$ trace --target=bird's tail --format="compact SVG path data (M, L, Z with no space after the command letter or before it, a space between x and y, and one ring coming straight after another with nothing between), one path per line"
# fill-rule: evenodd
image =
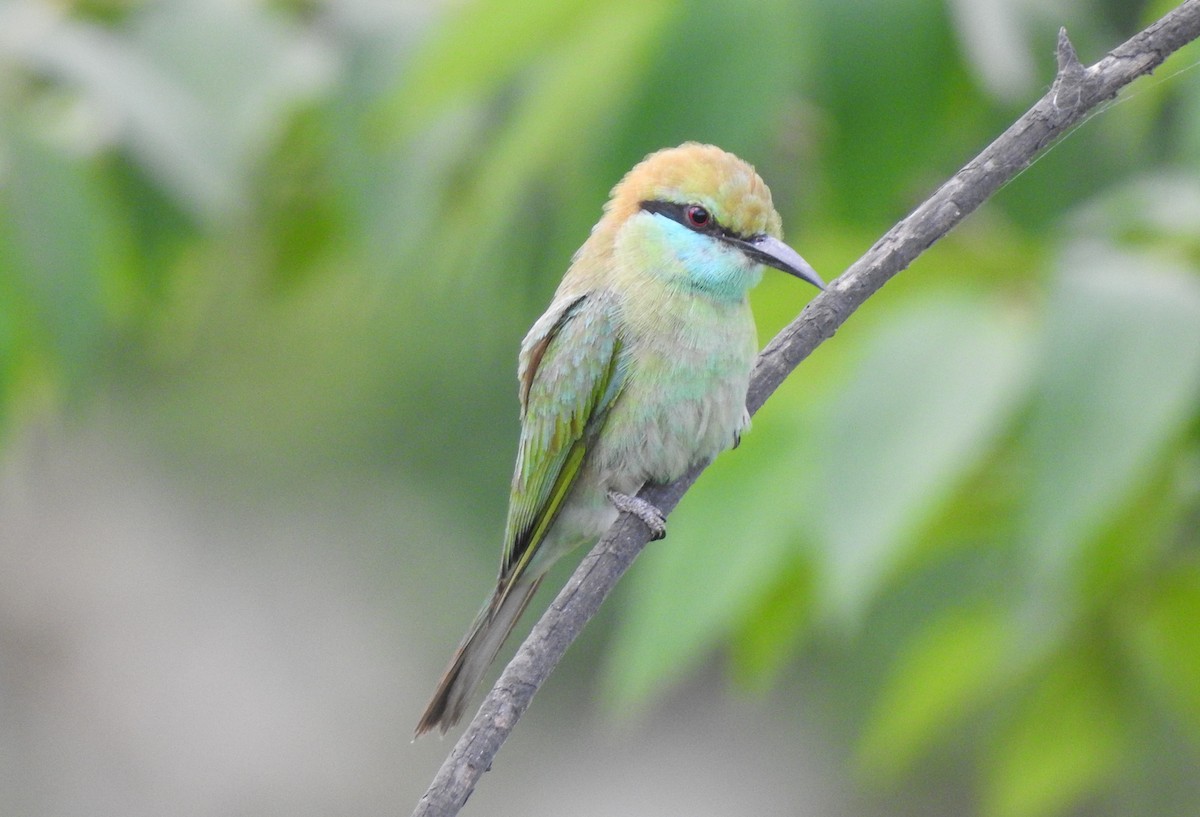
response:
M419 737L437 727L444 734L460 720L476 688L540 584L540 577L533 579L516 578L511 585L501 582L491 599L484 605L452 658L416 727L414 738Z

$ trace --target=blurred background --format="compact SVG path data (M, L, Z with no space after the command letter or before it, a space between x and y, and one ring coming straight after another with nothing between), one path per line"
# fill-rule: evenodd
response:
M1174 6L1173 0L695 0L466 0L441 4L395 0L0 0L0 812L17 815L299 815L408 813L452 744L409 738L423 702L494 578L517 431L515 353L620 175L649 151L689 139L715 142L754 163L772 188L792 243L830 280L1047 89L1058 26L1064 24L1087 64ZM794 374L756 418L753 433L705 474L541 693L465 810L468 814L1193 816L1200 808L1200 102L1199 50L1189 47L1073 133L881 292ZM753 297L763 343L801 310L813 290L770 272Z

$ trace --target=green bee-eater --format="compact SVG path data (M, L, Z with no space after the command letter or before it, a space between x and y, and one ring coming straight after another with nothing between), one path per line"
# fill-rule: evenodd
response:
M596 541L624 510L637 514L658 537L666 530L661 512L634 495L648 482L669 482L735 444L750 421L745 405L751 368L757 351L756 331L747 295L769 265L824 288L819 276L801 256L781 241L781 221L766 185L750 165L717 147L690 143L649 155L615 186L603 215L574 258L549 307L522 341L518 369L521 429L497 585L456 652L415 729L418 736L436 727L445 732L460 719L474 690L554 561L572 548Z

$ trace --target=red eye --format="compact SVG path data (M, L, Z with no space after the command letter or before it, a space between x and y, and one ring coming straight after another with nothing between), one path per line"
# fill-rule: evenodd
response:
M703 228L708 226L711 220L710 213L704 207L697 205L691 205L686 208L686 215L689 225L695 228Z

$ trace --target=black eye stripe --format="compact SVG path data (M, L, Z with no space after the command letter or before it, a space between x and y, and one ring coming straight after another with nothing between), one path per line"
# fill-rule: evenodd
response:
M696 232L732 239L745 240L744 236L719 224L716 218L708 208L703 208L708 214L708 219L701 227L692 223L688 216L688 209L694 207L704 207L693 203L679 203L661 200L647 200L640 202L640 208L645 211L664 216Z

